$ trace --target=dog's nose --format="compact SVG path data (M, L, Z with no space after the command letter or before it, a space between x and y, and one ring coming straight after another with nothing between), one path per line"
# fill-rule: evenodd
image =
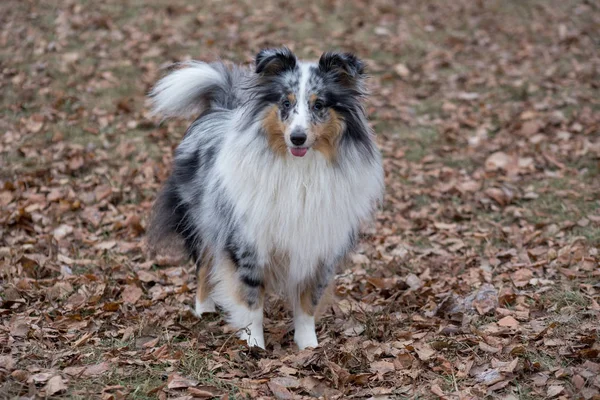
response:
M299 130L296 130L291 133L290 139L293 144L299 146L305 143L307 136L303 131Z

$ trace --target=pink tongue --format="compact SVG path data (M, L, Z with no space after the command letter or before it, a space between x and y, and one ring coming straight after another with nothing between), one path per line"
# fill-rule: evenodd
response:
M306 148L290 148L291 153L295 156L300 157L302 157L306 154L308 149Z

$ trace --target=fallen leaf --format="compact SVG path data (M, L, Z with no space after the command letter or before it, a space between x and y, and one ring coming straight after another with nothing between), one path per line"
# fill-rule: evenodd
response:
M195 398L206 398L208 399L221 396L223 393L223 391L213 386L203 385L193 387L187 387L187 392Z
M286 388L276 383L271 380L267 384L269 388L275 397L276 398L282 400L286 400L293 399L294 397L292 393Z
M123 291L121 297L124 303L135 304L141 297L143 293L142 289L135 285L128 285L123 288Z
M379 380L382 380L384 376L386 373L395 371L395 367L393 362L386 361L384 360L383 360L371 363L370 367L370 371L378 375Z
M73 227L65 224L63 224L53 230L53 236L56 240L60 240L73 233Z
M428 361L436 352L430 345L426 344L418 344L414 346L416 352L419 358L423 361Z
M547 390L547 398L551 398L557 396L564 391L564 386L554 385L553 386L549 386Z
M511 316L506 316L498 321L498 325L504 327L515 327L519 326L519 322L514 318Z
M110 364L106 362L101 362L101 363L89 366L88 365L83 373L83 376L90 377L94 377L102 374L110 369Z
M198 381L188 378L184 377L176 373L172 373L174 374L169 375L167 385L168 389L182 389L190 387L194 387L198 385Z
M52 396L59 393L63 392L67 390L67 387L60 376L56 375L49 379L49 380L45 386L46 397L47 396Z
M3 369L9 372L13 370L15 366L15 362L11 355L3 355L1 356L0 357L0 369Z
M499 348L491 346L484 342L479 342L479 348L483 351L485 352L494 354L500 352L501 350L501 348Z

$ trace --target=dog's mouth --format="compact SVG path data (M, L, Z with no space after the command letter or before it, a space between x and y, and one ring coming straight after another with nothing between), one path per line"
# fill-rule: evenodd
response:
M308 148L306 147L289 147L291 154L295 156L296 157L304 157L306 154L308 150Z

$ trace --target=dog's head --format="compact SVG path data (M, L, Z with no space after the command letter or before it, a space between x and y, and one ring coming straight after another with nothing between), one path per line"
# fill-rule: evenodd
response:
M353 114L362 112L361 101L365 94L363 85L365 77L363 62L350 53L327 52L322 55L317 63L307 63L299 62L294 54L288 48L263 50L256 56L256 71L259 81L261 104L266 109L262 122L270 147L277 153L283 155L289 153L297 157L302 157L309 151L319 151L329 160L335 159L339 143Z

